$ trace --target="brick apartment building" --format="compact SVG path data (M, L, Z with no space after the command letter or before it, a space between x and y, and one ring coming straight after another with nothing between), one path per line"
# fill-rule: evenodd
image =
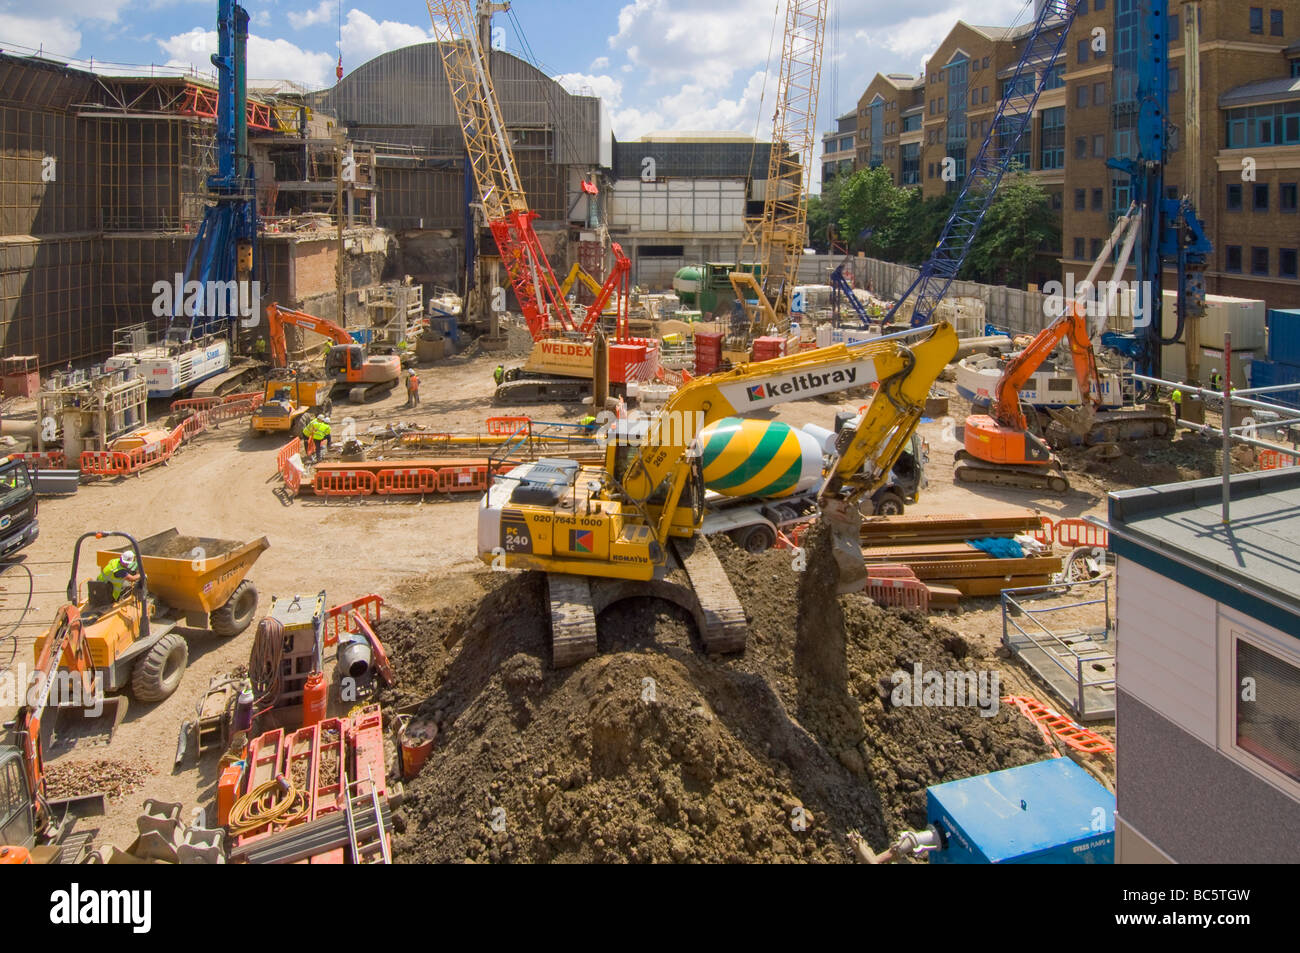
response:
M857 111L853 110L837 118L835 130L824 134L822 141L822 183L828 182L841 172L851 172L855 165L857 118Z
M1216 249L1206 277L1210 293L1264 299L1272 308L1300 307L1300 214L1297 210L1300 164L1300 0L1268 0L1260 7L1240 0L1200 0L1200 126L1198 209ZM1018 151L1018 160L1040 180L1062 218L1062 247L1043 257L1039 280L1085 272L1099 251L1116 218L1130 203L1126 177L1106 167L1107 158L1131 155L1134 150L1137 0L1081 0L1074 24ZM1029 27L975 26L959 20L926 61L926 75L877 74L858 101L855 168L886 166L899 184L918 186L927 197L958 189L993 122L999 102L1019 60ZM1185 66L1181 1L1170 0L1170 146L1166 179L1170 196L1191 192L1184 132ZM1105 31L1106 49L1097 53L1091 43L1095 28ZM1254 180L1243 179L1243 159L1253 160ZM956 181L943 179L944 159L951 159Z

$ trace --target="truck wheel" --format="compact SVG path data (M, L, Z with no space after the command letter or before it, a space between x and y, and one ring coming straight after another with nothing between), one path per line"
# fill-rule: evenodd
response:
M875 506L874 515L887 516L893 516L902 515L905 510L905 504L903 498L895 492L888 491L879 495L874 501Z
M188 660L188 646L183 637L175 633L170 633L161 637L134 666L131 681L132 692L137 700L144 702L156 702L164 700L176 690L183 676Z
M293 437L301 438L305 427L305 415L300 415L291 422L290 432Z
M219 636L228 637L238 635L251 624L256 613L258 598L258 594L253 584L247 580L243 580L225 604L210 614L209 623L211 630Z
M767 551L776 543L776 537L774 531L767 525L759 524L742 531L737 541L741 548L752 554L757 554Z

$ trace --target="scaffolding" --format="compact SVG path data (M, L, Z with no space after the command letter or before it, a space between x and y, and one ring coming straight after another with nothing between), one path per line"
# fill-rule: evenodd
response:
M147 419L147 383L127 370L108 370L97 366L87 371L55 372L37 395L37 449L42 452L55 447L61 448L67 460L76 460L84 451L104 451L113 440L144 425Z

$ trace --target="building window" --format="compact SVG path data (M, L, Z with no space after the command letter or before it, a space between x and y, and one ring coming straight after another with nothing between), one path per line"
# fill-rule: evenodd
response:
M1085 238L1081 237L1077 237L1074 239L1073 246L1074 258L1077 260L1083 260L1085 255Z
M1252 274L1262 276L1267 276L1270 271L1270 249L1263 247L1252 247Z
M1243 186L1240 184L1228 184L1226 194L1226 207L1227 211L1242 211L1242 194Z
M1300 782L1300 737L1291 729L1300 717L1300 667L1277 653L1246 639L1238 628L1225 618L1232 662L1233 690L1228 694L1233 700L1232 724L1228 726L1229 737L1221 740L1228 741L1244 763L1253 762L1294 782ZM1256 686L1256 692L1246 693L1236 688L1244 683Z
M1265 212L1269 211L1270 204L1269 193L1269 185L1265 183L1258 183L1254 185L1253 196L1253 210L1257 212Z
M920 185L920 143L913 143L902 146L901 181L903 185Z
M1225 114L1227 148L1241 148L1300 144L1300 100L1293 100L1289 102L1227 110Z
M1077 15L1081 16L1088 14L1088 4L1087 0L1079 0L1077 8Z
M990 87L986 85L981 88L981 104L987 104L989 101L990 91L989 93ZM1300 60L1296 62L1300 65ZM987 66L987 59L986 64Z
M1075 147L1074 151L1076 159L1086 159L1088 151L1088 146L1086 137L1077 137L1075 140Z
M1093 105L1104 105L1106 102L1107 91L1105 83L1095 83L1093 89Z
M1280 37L1284 36L1283 21L1283 11L1279 9L1272 9L1270 12L1270 36Z
M1102 249L1103 243L1102 239L1096 238L1092 238L1090 244L1090 258L1094 260L1099 257Z
M1040 141L1040 168L1044 170L1064 168L1065 116L1065 106L1043 110L1041 118Z
M1225 249L1225 271L1232 273L1242 273L1243 254L1242 247L1238 245L1228 245Z
M1279 185L1279 208L1281 212L1288 213L1295 213L1297 210L1297 193L1298 195L1297 183L1293 182L1287 183L1284 182Z
M990 64L990 58L987 56L985 56L982 61L982 69L988 69Z
M1101 12L1105 10L1105 0L1096 0L1093 6L1094 12Z
M1061 211L1063 207L1063 192L1053 190L1050 194L1051 208L1055 211Z
M1085 189L1074 189L1074 208L1077 212L1086 210L1086 205L1087 197Z
M1103 189L1097 188L1091 189L1091 209L1094 211L1103 211Z
M1065 68L1064 64L1058 64L1050 69L1047 74L1044 86L1045 91L1064 87L1066 85L1064 77Z
M1088 61L1089 45L1090 41L1087 39L1082 39L1077 42L1077 49L1076 58L1077 62L1081 64Z
M1096 158L1103 158L1105 154L1105 137L1103 133L1102 135L1094 135L1093 140L1093 156Z
M1087 84L1079 84L1076 88L1076 108L1081 109L1087 108L1089 95L1089 90Z
M1249 10L1249 31L1253 34L1263 34L1263 8L1257 7L1251 7Z
M1297 279L1297 249L1293 248L1283 248L1279 250L1279 276L1283 278Z

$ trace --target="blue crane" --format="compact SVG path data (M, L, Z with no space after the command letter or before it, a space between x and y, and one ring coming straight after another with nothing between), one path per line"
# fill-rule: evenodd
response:
M1133 201L1137 203L1143 216L1133 256L1138 287L1147 289L1148 314L1135 318L1133 335L1105 334L1102 342L1133 358L1135 373L1155 377L1161 377L1161 345L1174 343L1182 338L1186 319L1205 315L1204 273L1213 247L1196 212L1188 199L1166 197L1164 175L1168 149L1169 35L1168 0L1128 0L1137 7L1137 32L1132 42L1137 54L1135 95L1131 101L1116 103L1117 119L1131 120L1136 112L1135 155L1110 158L1106 165L1128 176ZM1177 326L1171 338L1163 337L1163 274L1166 263L1175 265L1177 276Z
M885 316L884 323L889 323L901 305L915 297L911 323L914 328L927 325L965 261L980 226L994 198L997 187L1016 155L1018 144L1030 126L1035 105L1051 77L1052 70L1059 59L1078 8L1078 0L1046 0L1039 6L1032 29L1026 34L1022 55L1001 99L990 128L970 169L934 250L910 286Z
M219 0L218 23L219 51L210 58L218 73L218 93L216 145L217 170L207 181L210 201L187 255L185 280L200 282L206 290L215 282L249 281L258 271L258 222L254 172L248 148L246 51L249 19L247 11L232 0ZM233 345L235 324L231 315L205 313L207 294L185 326L180 315L173 315L170 337L180 332L187 338L220 333L229 334Z

